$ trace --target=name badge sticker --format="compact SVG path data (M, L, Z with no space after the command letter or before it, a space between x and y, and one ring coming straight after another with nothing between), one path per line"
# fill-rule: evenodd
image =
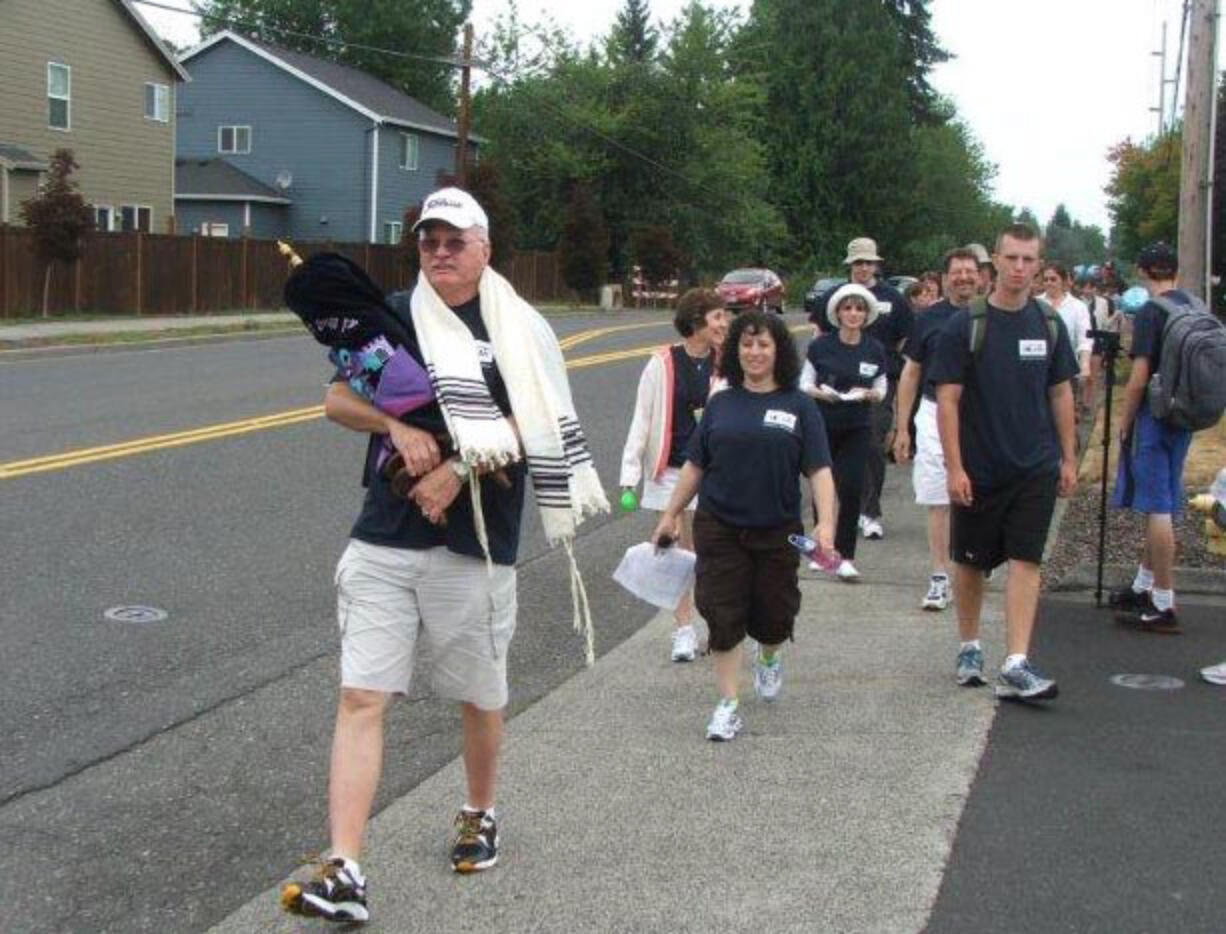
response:
M1044 339L1023 339L1019 341L1019 358L1025 360L1031 360L1035 359L1046 358L1047 354L1047 341Z
M873 378L878 374L879 368L878 364L867 362L861 362L859 365L859 373L861 377Z
M889 315L892 311L892 303L888 301L877 301L875 304L878 315Z
M492 345L487 341L475 341L478 359L483 366L494 364L494 355Z
M796 414L781 410L768 409L764 414L763 425L768 427L781 428L790 432L794 431L797 419Z

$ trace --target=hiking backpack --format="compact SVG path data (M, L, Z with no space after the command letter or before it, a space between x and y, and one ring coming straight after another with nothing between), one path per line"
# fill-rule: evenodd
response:
M1161 295L1150 299L1168 314L1162 333L1162 349L1149 383L1149 405L1152 416L1170 426L1196 432L1215 425L1226 408L1226 325L1214 315L1198 297L1191 296L1191 305L1180 305Z
M976 297L969 307L970 321L969 344L972 355L977 358L981 351L986 338L987 318L987 305L984 297ZM1043 313L1049 335L1047 355L1049 361L1053 358L1062 321L1057 312L1046 302L1038 298L1034 299Z

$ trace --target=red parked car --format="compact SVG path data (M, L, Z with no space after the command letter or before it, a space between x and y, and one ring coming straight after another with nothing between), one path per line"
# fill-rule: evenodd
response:
M784 283L772 270L760 268L744 268L731 271L717 284L716 289L723 299L727 308L735 313L751 307L761 310L772 310L781 315L784 310Z

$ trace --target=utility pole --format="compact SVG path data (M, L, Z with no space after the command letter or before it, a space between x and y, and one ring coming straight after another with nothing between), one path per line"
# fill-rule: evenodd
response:
M470 83L472 60L473 30L471 23L465 23L463 57L461 65L460 106L459 110L455 172L458 186L465 187L466 181L467 153L471 119Z
M1188 77L1184 110L1178 233L1179 286L1209 301L1211 293L1209 289L1214 137L1216 126L1216 37L1218 21L1218 0L1192 0L1188 54Z
M1165 130L1166 92L1167 81L1166 70L1167 21L1162 22L1162 37L1160 49L1150 53L1159 58L1158 106L1150 108L1151 112L1156 112L1158 116L1158 133L1160 137Z

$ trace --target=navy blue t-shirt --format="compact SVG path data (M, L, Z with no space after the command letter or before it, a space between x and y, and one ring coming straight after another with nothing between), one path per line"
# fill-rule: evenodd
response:
M760 393L733 386L710 398L688 448L687 458L703 470L698 507L735 527L772 528L800 519L801 499L799 477L832 464L822 417L811 399L796 388Z
M888 374L891 380L896 379L902 368L902 356L895 348L910 335L916 317L910 305L898 291L882 280L877 280L869 290L878 301L878 315L874 323L863 330L865 334L877 340L886 349ZM837 330L829 321L826 308L829 299L833 294L833 290L821 297L817 310L810 318L825 334Z
M470 491L466 484L446 511L446 526L430 524L415 503L397 496L378 471L373 470L373 447L382 443L382 436L372 436L364 479L367 490L361 511L350 533L353 538L376 545L419 550L439 546L464 556L485 557L475 532ZM504 468L512 486L506 490L489 475L480 478L482 507L492 562L506 566L516 563L526 470L522 461ZM488 333L481 319L478 298L452 309L470 330L477 341L483 375L493 399L505 416L511 412L508 393L492 354ZM437 434L447 434L440 405L434 402L402 417L406 424ZM420 364L422 360L409 312L409 292L392 294L387 301L414 338L407 350Z
M815 371L817 385L828 385L840 392L846 392L854 388L871 389L876 379L886 374L887 359L885 350L877 340L865 335L855 345L844 343L836 332L823 335L811 341L806 352L806 358ZM818 399L818 406L828 427L839 429L868 426L871 419L871 405L870 401L854 402L828 402Z
M1130 358L1144 356L1148 358L1151 376L1157 370L1161 357L1163 332L1169 316L1167 311L1151 299L1136 314L1134 319ZM1192 302L1191 297L1181 289L1172 289L1160 294L1165 298L1178 306L1190 306Z
M686 449L691 435L697 423L696 414L703 410L709 393L715 358L714 350L698 360L689 356L683 345L674 345L671 349L673 368L673 405L672 428L668 461L669 467L681 467L685 462Z
M935 388L931 381L929 372L932 358L941 332L949 320L959 309L948 300L944 299L915 316L914 325L903 352L905 357L919 365L921 370L920 384L923 397L935 402Z
M1055 352L1048 346L1051 334L1043 311L1033 299L1019 312L1007 312L988 304L983 343L978 356L971 352L969 310L956 311L942 331L931 364L931 381L937 386L951 383L964 385L959 408L960 440L963 465L976 487L991 488L1004 486L1036 470L1057 469L1061 454L1048 394L1049 388L1072 378L1079 370L1065 326L1057 327Z

